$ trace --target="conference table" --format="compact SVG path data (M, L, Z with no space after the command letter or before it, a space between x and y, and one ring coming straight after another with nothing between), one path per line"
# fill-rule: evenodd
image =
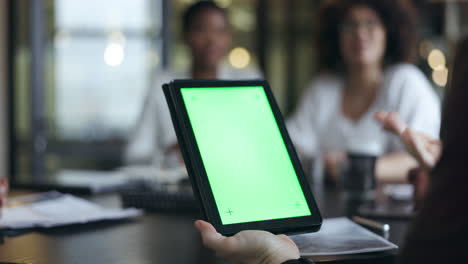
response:
M198 234L192 224L199 216L193 212L147 212L138 218L119 221L111 221L59 227L48 229L38 229L26 230L20 233L8 233L1 238L0 245L0 263L56 264L105 263L119 264L130 263L138 264L161 263L183 264L194 263L223 263L209 250L204 248ZM314 186L314 193L323 217L337 217L347 215L347 209L339 191L333 188L326 188L322 186ZM313 260L329 263L394 263L396 251L383 252L342 256L321 257ZM390 241L401 246L409 221L408 219L384 219L390 226ZM84 197L104 206L111 207L120 207L120 200L118 194L103 194Z

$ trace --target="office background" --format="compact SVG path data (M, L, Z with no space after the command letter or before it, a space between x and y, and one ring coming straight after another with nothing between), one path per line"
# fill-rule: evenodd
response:
M122 165L122 151L128 136L137 121L146 92L162 70L179 71L187 67L189 55L183 44L180 21L181 11L195 0L10 0L0 2L1 17L0 30L0 94L2 109L0 116L1 135L0 142L2 175L14 177L13 181L27 183L51 177L64 169L83 169L110 170ZM234 44L226 62L233 67L255 66L262 70L266 79L270 82L283 113L287 115L293 111L298 99L316 72L314 40L317 26L315 22L320 0L216 0L220 6L227 8L234 31ZM419 28L421 35L418 65L432 82L435 89L442 94L449 72L448 66L453 43L462 34L468 19L460 14L468 10L468 3L413 0L420 13Z

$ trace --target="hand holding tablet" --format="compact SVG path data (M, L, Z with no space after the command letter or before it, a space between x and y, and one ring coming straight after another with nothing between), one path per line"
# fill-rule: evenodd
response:
M198 198L206 218L221 234L228 235L249 229L257 229L280 233L315 231L319 229L322 220L286 129L282 117L267 83L263 81L209 81L179 80L163 86L180 146L193 187L194 191Z

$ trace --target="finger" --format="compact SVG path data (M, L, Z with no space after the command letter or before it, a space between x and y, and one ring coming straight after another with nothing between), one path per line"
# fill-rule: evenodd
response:
M378 121L383 123L385 120L388 114L388 113L389 112L381 110L383 111L378 111L374 116L374 118Z
M422 157L421 152L424 149L420 147L420 143L417 136L412 130L408 129L402 134L402 138L403 142L410 153L420 162L422 161Z
M394 112L378 111L374 116L374 118L382 124L385 130L400 136L407 127L407 124L399 118L398 113Z
M427 149L428 143L424 135L410 131L405 131L404 136L404 140L407 141L407 145L412 153L413 153L415 157L421 165L428 169L432 168L435 158L433 154Z
M217 232L215 228L209 223L203 220L196 220L194 224L198 231L200 231L200 233L209 232Z
M293 240L289 237L283 234L277 236L279 237L279 238L288 243L292 245L297 247L297 246Z
M203 243L206 247L210 248L216 251L221 248L222 250L223 246L223 240L226 238L219 233L218 233L214 227L209 223L205 221L201 220L197 220L195 223L196 228L200 233L202 237Z
M438 157L440 154L442 146L439 140L431 140L429 146L428 145L428 150L436 157Z
M407 124L399 118L399 116L396 112L392 112L388 114L386 120L385 119L385 124L388 130L398 135L400 135L404 132L407 127Z

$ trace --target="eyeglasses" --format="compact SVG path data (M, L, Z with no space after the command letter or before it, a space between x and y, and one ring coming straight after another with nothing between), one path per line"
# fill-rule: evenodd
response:
M369 20L359 21L353 21L349 20L347 21L345 20L340 26L340 32L346 33L350 33L357 32L358 29L362 28L366 30L367 31L372 31L380 27L382 27L382 23L380 21L373 19L367 19Z

